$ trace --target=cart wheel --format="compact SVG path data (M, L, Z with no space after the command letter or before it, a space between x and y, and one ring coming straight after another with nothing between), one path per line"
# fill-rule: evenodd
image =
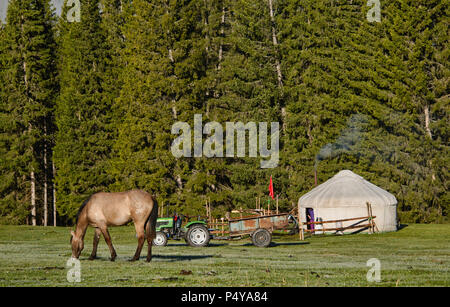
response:
M197 224L190 227L187 232L185 238L187 242L190 246L197 247L203 247L208 245L210 240L210 235L208 230L205 226Z
M152 244L155 246L166 246L168 241L168 239L165 233L160 231L159 231L157 232L156 233L156 237L153 239Z
M262 228L258 228L252 235L252 241L255 246L260 247L268 247L271 242L271 233L267 230Z

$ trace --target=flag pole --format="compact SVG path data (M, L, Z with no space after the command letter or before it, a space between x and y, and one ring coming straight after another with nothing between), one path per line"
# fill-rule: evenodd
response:
M276 214L279 214L278 205L278 195L277 193L276 200Z
M270 198L272 195L273 187L272 174L270 175L269 190L268 205L268 214L270 214Z

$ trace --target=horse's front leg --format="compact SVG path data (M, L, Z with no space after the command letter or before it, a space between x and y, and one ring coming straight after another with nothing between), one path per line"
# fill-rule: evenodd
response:
M111 256L111 261L114 261L117 255L114 248L112 244L111 238L109 234L108 230L106 226L104 226L100 228L103 235L108 246L110 250Z
M91 255L90 254L89 260L92 260L96 259L97 251L97 249L101 233L101 230L99 228L95 228L95 231L93 243L93 249Z
M131 260L131 261L135 261L139 259L142 248L145 241L145 238L144 225L140 223L135 223L135 227L138 240L138 245L134 256Z

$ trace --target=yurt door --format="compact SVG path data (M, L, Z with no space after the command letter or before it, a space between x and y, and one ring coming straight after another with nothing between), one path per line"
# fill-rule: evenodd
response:
M306 208L306 219L307 223L312 222L314 222L314 212L313 208ZM309 229L313 230L314 228L314 224L308 224L307 227L307 229Z

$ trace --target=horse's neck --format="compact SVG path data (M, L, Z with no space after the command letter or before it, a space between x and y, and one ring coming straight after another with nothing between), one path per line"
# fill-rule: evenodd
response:
M87 220L85 217L81 216L80 217L78 221L76 226L76 230L75 232L78 237L83 238L86 232L88 225Z

